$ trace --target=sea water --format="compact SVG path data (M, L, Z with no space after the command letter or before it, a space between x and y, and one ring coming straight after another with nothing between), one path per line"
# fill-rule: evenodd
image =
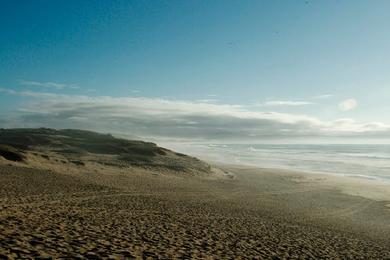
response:
M239 164L259 167L264 168L272 168L283 169L316 173L322 173L351 176L355 177L371 179L376 179L390 182L390 145L360 145L356 144L340 145L309 145L289 144L285 145L261 144L188 144L172 147L172 148L188 154L196 156L202 159L218 163L231 164Z

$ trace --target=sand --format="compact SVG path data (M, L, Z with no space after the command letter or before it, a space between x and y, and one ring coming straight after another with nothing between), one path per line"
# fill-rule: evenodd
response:
M276 259L292 258L369 259L390 259L390 211L387 206L390 202L382 198L355 194L360 184L354 183L347 189L348 183L328 177L274 170L258 169L240 166L223 166L223 172L229 172L235 177L218 176L202 177L182 175L176 172L161 172L137 168L116 169L112 167L68 166L43 165L43 160L26 165L1 160L0 168L0 258L35 258L40 257L94 259L106 258L117 259L189 259L229 259L233 258Z

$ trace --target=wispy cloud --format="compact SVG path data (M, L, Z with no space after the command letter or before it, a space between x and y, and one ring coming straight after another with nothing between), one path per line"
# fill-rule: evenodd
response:
M25 97L44 98L57 98L61 96L61 95L56 94L52 93L41 92L27 91L16 91L12 89L4 88L0 88L0 93L5 93L11 95L21 96Z
M358 103L355 99L351 98L352 99L347 99L339 103L339 109L342 111L347 111L355 109L358 105Z
M79 86L76 84L68 84L52 82L41 82L24 80L20 80L19 83L26 86L31 86L48 88L61 89L69 88L70 89L79 89Z
M261 103L257 104L257 106L273 107L292 106L302 106L313 105L317 103L313 101L316 100L322 100L330 98L334 96L330 94L324 94L322 95L313 96L306 98L304 98L300 100L271 100Z
M313 102L305 101L293 101L279 100L276 100L272 101L267 101L259 105L266 106L302 106L315 104Z
M60 128L81 128L135 135L147 138L176 138L182 140L267 140L271 138L291 137L336 136L390 136L390 125L379 122L358 122L352 119L340 119L332 121L323 121L314 117L296 114L253 111L240 105L202 102L203 101L172 100L157 98L133 97L124 97L120 98L105 96L90 97L92 96L60 95L49 93L20 92L8 89L0 89L1 92L13 95L28 96L36 99L19 107L19 111L22 115L19 120L23 126L46 126Z
M213 99L209 98L211 99L200 99L196 100L196 102L203 103L215 103L219 101L218 99Z
M331 94L322 94L324 95L319 95L311 97L311 99L326 99L331 98L334 96Z

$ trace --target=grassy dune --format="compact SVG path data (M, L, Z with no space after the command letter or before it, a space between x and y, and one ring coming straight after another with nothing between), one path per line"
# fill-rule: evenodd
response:
M135 166L152 169L165 169L196 174L207 174L211 171L209 165L195 158L159 147L154 143L139 141L134 141L116 138L108 134L101 134L89 131L69 129L62 130L58 130L43 128L37 129L0 129L0 155L13 161L27 161L26 156L38 156L54 162L71 163L79 165L84 165L89 162L109 165L120 167L128 167ZM10 157L16 157L14 160Z

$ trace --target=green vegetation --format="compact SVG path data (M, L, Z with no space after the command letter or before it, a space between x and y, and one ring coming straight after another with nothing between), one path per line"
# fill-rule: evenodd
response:
M50 160L50 156L44 154L50 152L58 154L64 157L70 162L78 166L85 166L85 160L90 160L104 165L121 166L153 167L157 167L177 171L185 171L192 170L205 172L209 172L208 165L195 158L159 147L154 143L116 138L109 134L102 134L90 131L69 129L59 130L44 128L39 128L35 129L0 129L0 143L5 147L10 147L2 150L5 155L4 158L16 161L23 161L23 157L18 150L39 151L41 157Z
M13 147L9 145L0 144L0 156L1 156L8 160L13 161L20 162L24 161L24 155L16 149Z

